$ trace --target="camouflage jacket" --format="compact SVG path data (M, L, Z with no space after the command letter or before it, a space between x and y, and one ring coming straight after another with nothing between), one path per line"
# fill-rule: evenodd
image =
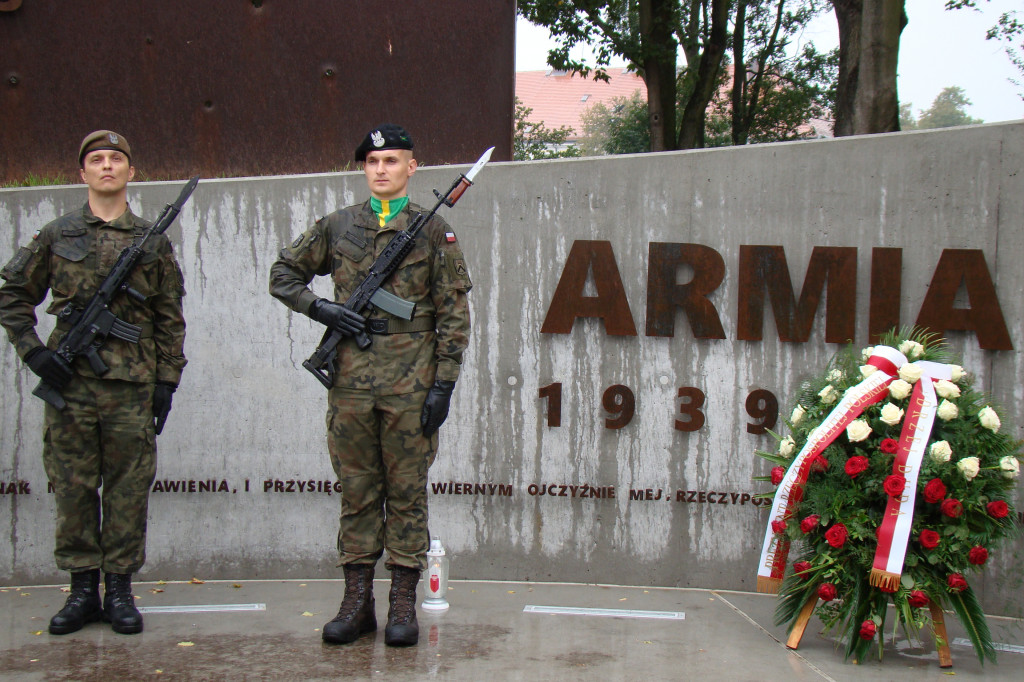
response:
M52 301L46 311L56 316L69 304L84 309L124 249L151 224L128 211L109 223L93 215L87 202L83 209L66 214L43 227L0 272L5 282L0 289L0 322L20 357L42 344L36 332L36 308L50 291ZM182 273L166 235L158 235L147 242L147 252L129 278L129 286L147 297L142 304L123 294L114 299L110 309L118 318L142 328L142 339L137 345L109 336L98 353L110 370L101 378L145 382L159 381L177 385L186 362L183 352L185 329L181 300L185 293ZM69 327L59 320L46 345L53 350ZM80 356L72 366L79 375L95 376L85 358Z
M385 290L416 304L414 327L430 330L373 335L371 348L361 352L352 339L346 339L338 346L338 369L334 386L373 391L379 395L396 395L429 388L435 379L457 381L471 326L467 294L472 286L460 247L447 223L436 214L418 234L411 252L384 285ZM372 263L396 233L407 228L414 214L427 211L412 203L381 228L368 201L326 215L282 251L270 271L270 293L293 310L307 315L311 304L319 297L307 287L315 275L332 275L336 301L344 302L367 274ZM365 315L393 326L402 320L374 307Z

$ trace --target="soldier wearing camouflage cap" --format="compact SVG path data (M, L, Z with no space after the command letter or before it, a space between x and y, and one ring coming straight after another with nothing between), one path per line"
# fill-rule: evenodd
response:
M313 293L308 286L316 275L332 275L336 301L345 301L393 236L408 227L416 214L428 212L408 200L407 185L417 168L411 136L400 126L386 123L369 132L356 150L355 157L362 165L371 196L366 202L345 208L320 219L285 249L270 270L270 293L289 307L350 337L364 331L372 335L372 345L364 351L349 337L338 346L337 371L328 399L328 444L333 467L343 485L338 549L345 576L345 593L337 616L322 628L323 641L346 644L377 628L372 587L375 565L387 549L386 566L392 574L385 642L395 647L417 643L416 589L428 548L426 475L438 449L437 431L446 418L470 331L468 296L471 284L455 234L441 217L434 215L417 236L412 250L383 288L415 304L415 315L410 322L375 308L370 320Z
M80 176L87 186L87 202L80 208L45 225L0 272L0 321L18 354L33 372L61 393L67 404L63 411L45 403L43 463L53 489L57 515L55 560L59 569L71 572L71 592L64 606L49 622L50 634L67 634L100 619L110 622L115 632L126 634L142 632L143 623L131 592L131 576L144 564L148 498L156 467L156 441L170 410L172 397L186 362L183 352L185 325L182 312L183 278L167 237L159 235L129 279L130 287L146 296L144 303L125 295L115 298L110 310L121 320L142 328L137 345L111 336L97 352L110 370L98 377L83 356L70 365L52 351L71 324L60 317L45 346L37 334L35 309L49 293L52 300L46 312L58 316L68 305L82 310L125 248L151 225L133 213L127 203L127 184L135 175L128 140L112 130L98 130L85 137L79 149ZM100 602L99 572L104 571L105 594Z

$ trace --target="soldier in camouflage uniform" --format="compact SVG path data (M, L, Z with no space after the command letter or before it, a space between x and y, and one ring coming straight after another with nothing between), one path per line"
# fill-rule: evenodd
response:
M147 297L143 304L123 295L116 297L110 309L119 319L143 328L137 345L110 336L98 352L109 371L98 377L83 356L70 365L52 351L70 325L60 318L46 345L37 337L35 309L50 291L52 301L46 312L57 315L69 305L84 308L125 248L151 225L131 212L126 201L127 184L134 176L130 147L122 135L104 130L87 135L79 149L80 174L89 189L86 205L44 226L0 272L5 282L0 289L0 321L21 359L45 382L61 392L67 404L63 411L45 403L43 460L47 477L53 486L57 517L55 558L58 569L71 571L71 593L64 607L50 620L49 633L67 634L101 618L111 623L114 631L125 634L141 632L144 624L132 597L131 576L144 564L148 498L156 467L156 440L170 411L172 396L186 362L183 352L185 325L182 313L183 277L167 237L159 234L131 276L129 286ZM105 575L105 594L101 605L98 583L101 569Z
M446 418L470 328L467 294L472 285L455 235L441 217L435 215L417 236L414 247L384 288L416 305L414 318L409 322L375 309L370 320L316 295L307 287L315 275L332 275L337 301L345 301L367 274L369 267L396 232L406 229L421 207L408 202L407 185L416 168L411 137L401 127L388 124L371 131L356 150L356 161L362 163L372 197L368 201L335 212L321 219L284 249L270 271L270 293L292 309L350 336L364 330L372 336L372 345L363 352L350 337L338 345L337 374L329 393L327 419L328 443L332 464L343 486L338 547L347 586L338 616L323 627L322 638L329 643L347 643L376 628L372 584L375 564L387 549L386 567L393 571L385 642L394 646L413 645L419 640L415 608L416 588L428 548L427 513L427 472L438 446L437 430Z

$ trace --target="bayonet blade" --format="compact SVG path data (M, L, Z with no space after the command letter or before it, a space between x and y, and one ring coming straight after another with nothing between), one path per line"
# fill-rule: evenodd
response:
M472 182L475 176L488 162L495 147L492 146L491 148L487 149L465 176L468 181Z

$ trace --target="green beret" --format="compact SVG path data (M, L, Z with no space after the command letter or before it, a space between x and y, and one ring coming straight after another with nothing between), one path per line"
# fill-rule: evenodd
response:
M84 138L81 144L78 158L80 167L82 165L84 158L89 152L97 150L117 150L123 153L131 160L131 151L127 140L121 135L113 131L107 130L99 130L91 133Z
M413 142L410 135L401 126L386 123L379 126L368 133L364 139L356 149L355 158L356 162L364 162L369 151L389 149L398 149L413 150Z

